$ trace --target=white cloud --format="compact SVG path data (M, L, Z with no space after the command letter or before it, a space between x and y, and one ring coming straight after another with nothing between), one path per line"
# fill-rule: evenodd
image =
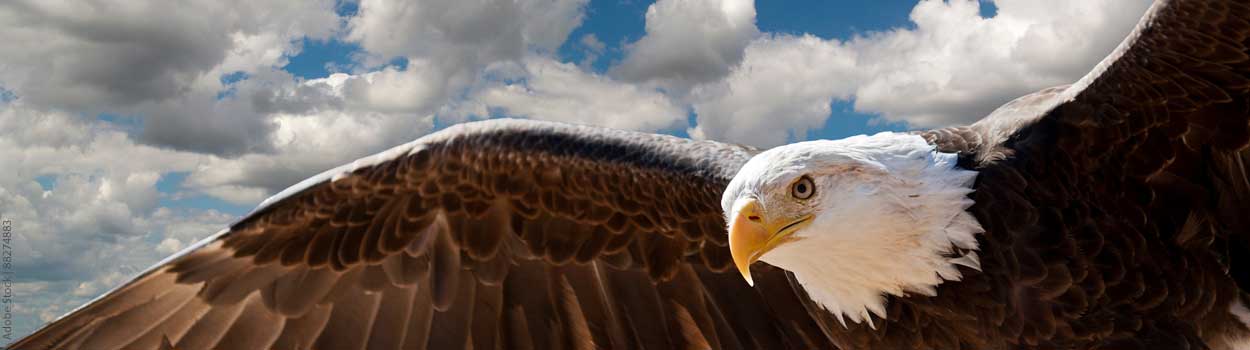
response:
M119 240L147 235L153 227L150 218L156 209L159 195L154 187L160 174L173 171L189 171L209 156L166 150L134 143L123 133L98 122L88 123L63 114L25 109L21 104L0 109L0 146L7 151L0 154L0 164L5 164L7 170L0 175L0 213L16 222L19 227L18 246L33 254L35 258L23 260L19 265L48 273L48 278L80 277L96 268L94 264L79 258L90 255L77 251L98 244L112 244ZM56 136L62 141L56 146L20 143L25 124L41 130L41 124L53 124L65 131ZM39 175L51 176L55 181L53 187L46 190L32 178Z
M581 36L578 42L584 58L578 62L578 66L584 70L592 70L591 66L597 61L602 54L606 51L607 47L594 33L588 33Z
M18 292L23 309L16 310L16 332L20 334L82 303L144 268L165 254L156 250L163 239L174 239L182 245L212 233L231 220L230 215L208 210L173 211L159 206L160 195L155 186L161 174L194 170L200 163L210 161L214 156L169 150L135 143L126 133L104 122L86 121L67 113L31 108L20 101L0 106L0 160L7 170L0 173L0 215L13 223L16 276L20 284ZM35 181L36 176L45 176L53 181L49 189ZM193 226L196 233L178 229Z
M173 254L183 249L183 244L178 240L171 238L165 238L155 248L157 252L163 254L168 255Z
M616 128L650 131L669 130L685 124L687 114L685 109L660 92L633 84L615 81L610 78L583 71L573 64L557 62L547 58L531 57L525 61L525 69L528 74L520 83L495 85L480 92L474 98L487 108L502 109L505 114L539 119L604 126Z
M278 63L283 52L292 48L290 40L301 36L328 37L338 24L331 0L303 1L242 1L127 2L123 1L88 2L15 0L0 3L0 35L6 38L6 49L0 55L4 69L0 70L0 82L34 104L95 110L105 106L118 107L159 100L180 94L196 79L224 63L224 72L249 71Z
M694 101L699 123L691 132L694 136L772 146L786 142L789 136L804 140L806 131L823 125L832 100L853 100L856 111L881 115L885 120L906 122L910 127L923 128L974 122L1008 100L1050 86L1074 82L1112 50L1126 36L1150 2L1146 0L1056 1L1041 3L1025 1L997 1L998 13L994 18L981 18L975 0L922 1L914 8L910 16L916 27L877 32L843 41L781 35L760 37L747 47L742 63L734 67L726 79L697 86Z
M0 37L5 37L5 49L0 51L0 85L31 106L92 114L142 115L152 127L145 129L145 141L177 148L231 154L263 149L268 125L245 103L218 103L215 96L222 88L220 76L237 71L253 73L282 65L288 55L299 49L296 41L302 37L327 38L339 27L332 0L298 1L220 1L136 2L114 1L92 2L15 0L0 3Z
M504 60L519 60L528 47L542 51L550 51L562 44L570 31L581 23L586 0L537 0L533 1L443 0L416 2L393 0L363 0L359 6L359 15L351 19L348 39L360 43L363 48L375 56L375 63L384 62L394 57L423 57L453 66L453 72Z
M292 75L272 68L264 68L252 73L251 78L235 83L232 87L235 93L218 98L219 93L227 88L220 85L218 76L206 75L197 80L186 94L147 104L133 113L142 116L143 127L138 140L146 143L190 151L229 156L272 150L269 137L274 128L267 112L270 94L294 85Z
M186 180L185 185L238 204L252 204L311 175L358 158L416 139L434 129L434 116L400 113L393 114L362 110L314 109L301 114L277 113L271 116L275 126L272 153L243 155L238 158L215 158L201 165ZM325 79L306 81L306 85L321 86L329 95L342 94L346 87L355 76L335 75Z
M606 45L598 39L596 35L592 33L586 33L579 39L579 43L592 52L598 53L602 53L606 49Z
M581 24L587 0L469 1L444 0L417 2L394 0L366 0L361 2L358 15L350 20L346 39L360 44L365 51L366 65L377 65L397 57L405 58L408 63L404 69L388 68L345 78L342 93L349 105L366 112L403 113L424 117L443 111L451 111L444 116L452 122L463 121L462 107L458 106L469 91L483 84L481 74L491 66L519 63L527 52L549 54L558 48L574 28Z
M590 0L531 0L518 3L523 21L522 30L527 47L534 51L542 53L550 53L559 47L573 30L582 24L584 18L585 8Z
M805 130L820 127L829 115L831 99L848 97L853 87L834 82L856 74L856 54L846 47L810 36L797 37L782 35L760 38L747 47L744 60L724 79L715 83L702 85L693 92L694 108L699 123L689 132L693 137L729 140L757 145L776 145L785 142L792 134L803 140Z
M133 277L121 271L111 271L93 280L81 282L74 289L71 294L76 297L89 299L106 291L115 286L125 282L128 278Z
M752 0L660 0L649 7L646 13L646 35L630 45L627 55L622 62L611 70L611 74L627 81L655 83L676 92L684 91L694 84L711 81L722 77L741 60L744 47L759 34L755 24L755 10Z
M447 80L453 77L446 75L444 70L435 63L424 59L411 59L405 69L399 70L392 67L351 77L345 81L343 92L347 101L360 109L383 112L404 112L427 113L447 101L450 93L446 88L453 83Z
M1133 27L1149 4L1149 0L1061 1L1044 3L1011 0L995 2L999 10L994 18L980 19L975 1L921 2L910 15L917 26L917 30L899 30L874 34L846 43L861 55L861 68L869 79L859 82L856 94L856 110L883 114L886 119L906 121L919 128L976 121L1010 99L1047 87L1074 82L1114 49Z
M64 112L41 110L18 102L0 107L0 141L7 152L0 152L0 164L4 164L10 171L0 172L0 184L10 184L28 181L38 175L75 173L101 176L115 180L118 186L123 186L131 174L147 172L186 171L193 168L207 156L188 152L179 152L135 143L125 132L108 123L96 121L87 121ZM135 181L140 181L147 175L136 175Z

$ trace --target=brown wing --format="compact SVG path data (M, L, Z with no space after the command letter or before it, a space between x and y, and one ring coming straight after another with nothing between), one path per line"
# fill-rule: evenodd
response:
M987 229L982 263L988 276L981 283L1010 293L999 296L1008 307L992 326L1016 343L1071 347L1090 341L1123 348L1182 348L1187 344L1197 348L1203 340L1246 331L1228 312L1229 303L1240 295L1235 282L1250 288L1250 150L1250 5L1243 1L1172 0L1156 2L1122 45L1083 79L1070 86L1053 88L1013 101L975 125L924 132L925 137L946 150L966 152L965 165L981 170L973 211ZM1052 339L1073 339L1066 343L1052 343Z
M21 349L155 349L165 341L180 349L412 349L697 348L830 348L779 270L769 269L774 292L766 296L746 285L732 269L718 200L725 184L755 150L737 146L640 133L533 121L497 120L460 125L316 177L283 193L221 234L13 345Z

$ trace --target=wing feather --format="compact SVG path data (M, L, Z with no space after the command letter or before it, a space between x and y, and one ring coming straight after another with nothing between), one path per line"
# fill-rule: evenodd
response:
M1146 342L1187 341L1191 347L1222 347L1221 340L1250 336L1243 326L1223 309L1250 289L1250 228L1243 213L1250 202L1250 191L1233 184L1246 182L1247 164L1231 160L1250 158L1250 4L1228 0L1156 0L1131 34L1106 58L1075 84L1046 89L1011 101L972 126L939 129L920 133L942 150L962 153L961 166L980 170L972 212L987 229L983 242L982 268L993 282L964 283L969 286L952 294L1014 300L1004 306L959 304L953 299L932 300L908 306L904 314L953 319L935 328L919 322L895 323L914 333L936 332L927 339L929 346L939 348L979 329L998 329L1002 335L978 339L1008 339L1025 344L1049 344L1055 337L1105 341L1133 336ZM1191 320L1199 330L1175 328L1168 320ZM1003 320L994 324L954 320L959 313L982 320ZM1017 297L987 294L985 290L1029 291ZM1130 305L1150 318L1111 308ZM1199 332L1212 343L1201 343Z
M110 322L102 324L94 329L84 342L100 349L116 349L137 339L145 333L161 324L170 316L194 297L195 290L189 286L178 286L167 291L150 301L120 313L110 319Z
M241 313L243 309L243 303L235 304L213 307L188 330L186 334L176 342L175 348L182 349L211 349L218 343ZM92 344L86 344L89 348Z
M167 343L171 345L183 336L209 309L209 305L197 298L193 298L180 308L145 334L122 348L127 349L155 349Z
M328 322L331 315L332 305L316 305L307 312L298 317L287 319L281 335L273 344L273 349L309 349L314 344Z
M549 289L547 266L539 260L523 260L509 273L504 282L508 288L504 289L504 308L509 311L508 320L511 323L505 331L508 345L518 348L551 349L563 344L560 340L551 338L552 333L550 321L559 317L555 308L555 300Z
M414 293L412 307L407 323L408 327L405 337L403 349L426 349L429 340L434 311L430 289L424 279L421 279L416 288L412 288Z
M500 326L503 308L503 286L496 284L476 283L476 298L471 302L474 306L473 314L470 321L470 335L473 348L478 349L493 349L502 348L502 343Z
M280 315L275 313L265 306L259 294L253 293L244 301L242 310L218 343L211 348L218 349L265 349L270 347L280 336L285 325L286 319Z
M738 146L621 131L534 121L496 120L461 125L321 174L280 193L226 231L171 259L122 288L15 344L22 348L72 348L103 343L154 348L167 338L179 348L237 347L312 348L535 348L668 347L679 344L698 347L762 343L723 329L773 328L769 320L812 317L807 310L793 309L789 315L754 307L723 314L734 300L707 297L711 284L723 289L750 291L740 277L726 272L728 255L719 204L720 190L755 150ZM172 289L195 295L157 315L148 314L170 302L159 296Z
M370 292L358 287L352 288L332 301L334 306L327 323L314 344L314 348L324 349L363 350L367 344L371 330L378 314L382 293Z
M571 349L583 350L596 348L596 342L591 332L581 304L577 296L569 282L566 274L561 273L551 286L556 293L556 299L561 318L564 331L562 332L566 337L567 347Z
M472 332L471 328L474 309L479 306L471 302L477 299L477 285L471 276L459 276L461 273L458 269L455 273L457 276L446 281L457 285L453 290L452 298L447 303L445 309L440 310L435 306L436 311L431 322L430 337L427 347L431 349L467 349L467 346L472 346ZM464 271L466 275L471 273Z
M408 324L413 306L414 293L410 289L399 286L391 285L382 292L382 298L378 313L373 324L373 327L369 334L367 349L397 350L402 349L409 326Z

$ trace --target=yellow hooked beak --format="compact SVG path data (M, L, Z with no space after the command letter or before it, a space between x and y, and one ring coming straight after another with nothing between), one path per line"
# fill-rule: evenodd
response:
M794 220L778 221L769 220L760 210L757 200L750 198L741 200L737 213L729 225L729 245L733 259L738 269L749 285L753 285L753 280L749 268L751 264L757 261L764 255L782 243L793 240L792 234L810 223L811 215L805 215Z

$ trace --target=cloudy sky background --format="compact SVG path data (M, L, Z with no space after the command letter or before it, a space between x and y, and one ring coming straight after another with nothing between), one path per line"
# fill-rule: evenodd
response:
M162 258L222 228L269 195L312 174L413 139L455 123L506 116L572 122L766 146L802 140L969 123L1015 96L1078 79L1121 40L1149 4L1147 0L975 1L852 1L644 0L367 0L259 1L237 0L118 1L9 0L0 4L0 202L0 216L14 222L18 337L108 290Z

